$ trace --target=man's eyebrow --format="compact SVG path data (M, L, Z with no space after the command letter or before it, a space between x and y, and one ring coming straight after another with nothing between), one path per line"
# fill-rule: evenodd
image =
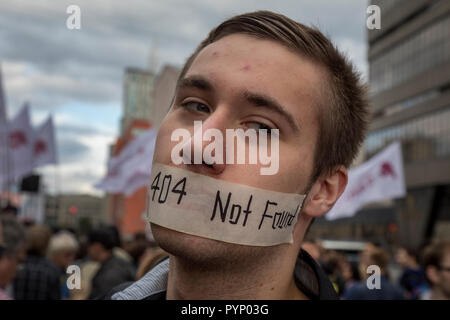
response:
M290 113L279 103L273 98L264 94L257 93L253 93L246 90L243 95L248 102L258 107L262 107L273 111L277 113L283 117L289 124L293 130L296 134L299 130L298 126L294 120L294 118L291 113Z
M295 121L293 116L279 103L273 98L267 95L248 91L244 91L243 95L246 100L253 105L258 107L262 107L273 111L281 115L290 125L294 132L298 133L299 128ZM194 88L205 91L214 91L214 86L209 80L202 76L198 75L193 75L181 79L178 85L177 90L181 89Z
M202 76L196 75L187 77L181 79L178 85L178 89L196 88L205 91L213 91L214 89L214 85L213 87L212 83Z

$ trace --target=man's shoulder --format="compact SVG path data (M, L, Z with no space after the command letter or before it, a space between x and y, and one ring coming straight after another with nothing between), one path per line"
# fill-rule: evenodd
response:
M169 266L169 258L167 257L159 262L140 279L134 282L128 282L117 286L111 290L105 298L109 300L153 300L164 299L167 286L167 281Z

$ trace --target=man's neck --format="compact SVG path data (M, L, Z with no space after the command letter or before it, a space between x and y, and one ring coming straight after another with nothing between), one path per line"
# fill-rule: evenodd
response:
M166 296L168 300L175 299L227 299L231 300L236 299L308 299L296 286L293 275L293 268L296 260L287 262L288 258L274 257L273 261L252 265L253 266L244 265L240 268L229 268L225 267L206 270L200 266L196 267L195 264L189 263L171 255L169 271L167 294Z

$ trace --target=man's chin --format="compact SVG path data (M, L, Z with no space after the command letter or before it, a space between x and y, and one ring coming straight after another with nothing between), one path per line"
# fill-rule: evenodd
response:
M264 248L257 249L253 246L247 246L225 242L184 233L173 230L151 223L151 227L154 238L160 247L172 255L188 263L195 264L200 264L204 267L211 266L209 267L218 266L223 267L227 264L234 264L243 262L251 257L256 258L255 255Z

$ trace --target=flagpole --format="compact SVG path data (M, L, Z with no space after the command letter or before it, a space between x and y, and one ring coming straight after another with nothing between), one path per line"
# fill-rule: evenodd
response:
M5 148L4 157L3 161L2 172L6 167L6 184L5 184L4 180L0 187L3 189L5 185L6 185L6 196L7 194L6 205L9 205L10 191L11 191L10 186L10 169L8 137L9 130L8 129L7 112L5 95L3 85L3 81L2 64L0 61L0 123L3 127L5 131L2 137L3 141L2 142Z
M57 160L54 166L54 178L55 198L54 204L55 220L55 224L56 226L59 222L58 218L59 218L61 200L60 183L60 176L59 163Z

